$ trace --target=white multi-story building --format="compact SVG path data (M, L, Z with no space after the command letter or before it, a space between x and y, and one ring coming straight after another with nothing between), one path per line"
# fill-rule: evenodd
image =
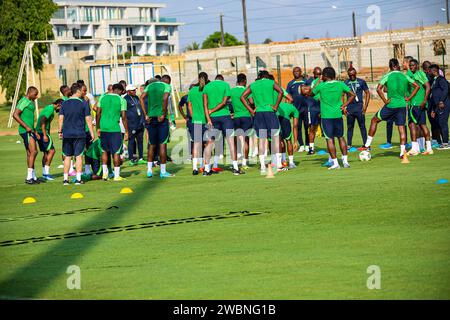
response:
M165 18L160 16L160 9L165 7L165 4L145 3L120 3L72 1L54 1L59 6L50 22L53 26L55 40L64 40L64 43L56 43L51 45L51 55L52 63L59 65L70 63L67 58L69 51L80 51L87 52L86 60L109 59L111 54L111 44L103 39L117 39L117 50L118 54L132 53L134 55L166 55L179 53L179 46L178 27L183 23L176 22L176 18Z

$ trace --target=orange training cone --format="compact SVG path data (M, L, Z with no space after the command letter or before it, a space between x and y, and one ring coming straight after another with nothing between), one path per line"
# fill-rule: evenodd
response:
M408 158L408 153L407 155L406 149L403 155L403 157L401 163L404 164L409 164L410 162Z
M272 164L270 163L269 162L268 166L266 178L273 178L275 177L272 169Z

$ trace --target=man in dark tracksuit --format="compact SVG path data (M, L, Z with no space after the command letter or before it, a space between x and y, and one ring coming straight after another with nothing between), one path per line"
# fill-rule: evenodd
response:
M129 130L128 145L129 157L131 165L136 165L140 161L145 164L146 163L143 159L143 151L144 121L144 117L138 96L136 94L136 87L133 85L128 85L126 89L127 93L124 97L127 103L127 109L126 114L128 125ZM138 151L139 158L136 158L136 148Z
M432 109L431 107L430 107L427 110L428 121L429 120L431 127L432 143L435 148L442 144L442 140L440 136L440 131L438 122L436 117L431 117ZM431 73L430 67L432 63L428 61L424 61L422 65L422 69L425 73L427 76L430 86L431 87L434 81L434 77ZM431 106L431 93L428 100L428 102L429 106Z
M303 102L304 97L301 93L300 87L306 83L303 78L302 71L300 67L295 67L293 70L294 79L287 84L286 91L291 95L293 99L293 103L299 112L298 131L298 143L300 147L300 151L304 151L309 144L308 129L309 124L308 115L308 110L305 106ZM305 140L303 140L302 133L302 123L304 127Z
M448 122L450 110L449 91L449 85L447 81L444 77L439 74L439 66L435 64L430 66L430 70L431 74L434 78L433 82L431 86L431 91L430 100L431 104L430 109L432 110L430 116L436 120L439 130L439 134L442 140L442 145L441 143L438 149L443 150L450 149L448 142L449 134Z

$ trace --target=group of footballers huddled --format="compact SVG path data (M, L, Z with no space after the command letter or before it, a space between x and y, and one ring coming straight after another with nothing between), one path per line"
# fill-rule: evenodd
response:
M254 156L259 155L261 174L267 173L266 156L271 155L270 165L278 172L295 168L294 151L306 152L310 156L315 154L314 141L319 130L326 139L329 158L324 165L330 170L339 169L335 140L339 143L343 168L349 168L348 151L356 148L352 147L355 122L359 124L363 145L357 149L369 151L379 122L387 121L388 141L382 148L391 148L392 124L397 125L400 136L400 157L433 154L433 147L442 150L448 149L448 121L450 109L449 85L438 65L424 62L420 71L419 62L411 57L405 57L402 69L397 58L389 61L390 71L383 76L377 87L377 93L385 104L372 118L368 133L365 124L365 116L370 100L370 91L365 81L357 77L357 71L353 68L348 69L348 79L343 82L337 80L334 68L314 68L312 77L305 77L299 67L293 69L294 78L283 90L268 71L259 71L256 80L248 86L246 74L238 74L236 86L232 88L220 74L212 82L204 71L200 73L196 82L190 86L188 94L182 97L178 107L184 119L189 133L193 175L209 176L224 171L219 166L219 157L223 155L223 146L226 141L232 163L231 172L235 175L243 175L248 168L251 146ZM121 181L120 168L124 161L123 153L124 141L128 140L129 165L147 164L147 177L152 178L154 165L159 165L161 179L174 176L166 171L167 149L170 133L168 114L172 89L170 75L154 77L139 88L124 81L108 86L108 91L95 101L82 80L60 88L62 98L45 107L35 123L35 101L39 91L34 87L29 87L15 109L14 118L19 124L19 133L23 139L27 155L27 184L39 184L34 167L39 148L42 153L42 176L44 180L55 180L49 172L55 150L50 131L54 114L58 113L58 131L62 144L64 186L70 184L69 176L77 186L87 180L108 180ZM143 160L143 143L147 130L148 147L147 160ZM407 152L407 120L411 139L411 147ZM344 114L347 119L347 142L344 136ZM431 126L431 133L427 126L427 115ZM303 141L302 125L306 131ZM83 158L86 172L82 172Z

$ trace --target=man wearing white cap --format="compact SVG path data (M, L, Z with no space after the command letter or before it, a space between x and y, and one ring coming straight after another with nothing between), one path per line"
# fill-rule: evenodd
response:
M137 89L135 85L130 84L126 86L127 93L124 97L127 103L127 109L126 114L128 125L129 134L128 139L128 148L130 163L130 165L145 164L147 163L143 159L143 147L144 125L145 121L142 109L139 98L136 94ZM136 158L136 148L138 152L139 158Z

